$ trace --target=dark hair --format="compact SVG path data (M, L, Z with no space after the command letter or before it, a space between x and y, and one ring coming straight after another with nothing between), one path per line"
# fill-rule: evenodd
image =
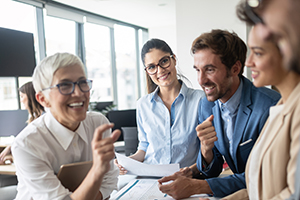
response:
M238 76L242 77L244 65L246 59L247 47L243 40L238 37L236 33L233 32L231 33L225 30L216 29L209 32L202 34L193 41L191 51L194 55L197 51L205 49L211 49L215 55L219 55L222 63L226 66L229 71L237 61L240 61L242 66Z
M167 53L170 53L170 55L173 55L173 52L169 46L165 41L158 39L149 39L144 45L141 51L141 58L144 65L145 67L145 55L151 51L151 50L155 49L160 50ZM147 90L149 94L150 93L154 91L156 89L157 85L153 82L151 78L146 71Z
M248 4L246 0L242 0L236 7L236 12L237 16L241 21L246 22L247 25L252 26L256 24L252 21L252 20L248 15L246 9L247 11L247 4Z
M28 101L28 111L30 115L30 116L27 121L27 123L33 122L32 121L40 116L41 116L44 111L44 109L42 105L38 103L38 102L35 97L35 90L34 90L32 82L27 82L19 88L19 91L27 95Z

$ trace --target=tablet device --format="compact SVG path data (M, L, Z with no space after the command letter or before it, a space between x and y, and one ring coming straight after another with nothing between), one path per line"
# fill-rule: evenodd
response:
M94 161L87 161L83 162L79 162L75 163L65 164L61 166L59 171L57 175L58 178L64 187L68 189L72 192L74 192L84 179L92 166L93 162Z

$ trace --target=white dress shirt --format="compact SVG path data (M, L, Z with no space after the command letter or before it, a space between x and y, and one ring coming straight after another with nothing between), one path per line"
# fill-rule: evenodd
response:
M31 123L25 128L20 133L16 138L12 146L12 152L16 168L16 172L18 179L17 195L16 199L21 200L30 200L34 199L45 200L49 199L54 200L68 199L71 192L62 185L56 176L62 164L74 163L75 162L89 161L93 159L91 146L91 142L93 138L94 130L100 125L110 123L102 114L94 112L88 112L85 120L81 122L77 130L74 132L61 125L53 116L49 111ZM110 167L110 171L106 173L103 179L100 190L104 199L108 197L112 191L117 188L118 174L119 172L111 160ZM103 138L110 137L111 130L103 132Z

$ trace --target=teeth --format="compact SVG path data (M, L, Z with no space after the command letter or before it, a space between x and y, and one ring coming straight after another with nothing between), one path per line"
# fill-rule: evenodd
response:
M259 73L255 71L252 71L252 72L253 75L257 75Z
M160 77L160 79L164 79L163 78L167 77L168 74L165 75Z
M210 90L214 88L214 86L210 86L212 87L205 87L205 90Z
M83 104L83 102L77 102L79 103L74 103L68 104L73 107L79 106L82 106Z

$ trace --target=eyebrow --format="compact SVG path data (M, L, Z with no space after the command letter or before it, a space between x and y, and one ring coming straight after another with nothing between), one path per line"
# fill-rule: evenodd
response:
M212 64L208 64L202 67L199 68L206 68L211 67L215 68L217 67ZM194 69L198 69L198 66L197 68L194 64L193 67Z
M151 63L147 64L146 67L153 65L156 65L160 62L166 57L168 57L172 55L167 55L165 56L164 56L159 60L157 64Z
M58 81L60 82L58 83L69 82L74 82L69 79L63 79ZM82 76L81 78L80 76L77 80L77 81L82 80L88 79L86 77Z
M250 47L250 49L255 50L260 50L264 51L265 50L261 47L253 46L255 47Z

